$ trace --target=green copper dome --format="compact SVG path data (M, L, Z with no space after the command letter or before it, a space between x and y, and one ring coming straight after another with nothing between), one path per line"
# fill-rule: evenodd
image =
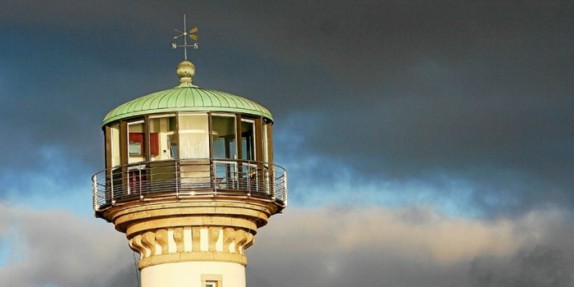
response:
M149 114L187 111L218 112L228 112L254 115L263 117L273 120L272 116L268 109L250 100L231 94L219 91L200 88L192 84L190 79L188 80L178 66L178 74L181 84L174 88L153 93L125 103L117 107L108 113L103 121L103 125L122 119ZM187 63L192 64L188 62L183 62L180 66Z

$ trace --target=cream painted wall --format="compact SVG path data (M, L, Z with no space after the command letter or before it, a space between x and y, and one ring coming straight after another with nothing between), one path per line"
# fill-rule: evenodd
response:
M111 157L112 163L111 161L111 166L116 166L121 164L120 151L120 131L119 124L113 124L115 125L111 125L110 133L111 149L112 156Z
M156 287L160 286L179 287L202 287L202 276L214 277L221 276L221 287L246 287L245 272L245 267L239 263L221 262L198 261L196 262L186 262L161 264L148 267L141 270L141 279L142 287Z

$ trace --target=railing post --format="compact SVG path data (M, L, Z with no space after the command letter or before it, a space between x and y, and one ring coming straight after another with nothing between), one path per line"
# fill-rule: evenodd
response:
M213 171L212 176L213 176L212 181L213 187L214 185L213 191L214 189L214 194L218 193L217 192L218 183L217 182L217 162L215 161L213 161L212 166Z
M246 189L247 187L248 195L249 196L251 196L251 189L250 176L251 178L250 171L250 165L246 165L247 169L247 173L246 175L247 181L246 179L247 184Z
M179 176L179 167L178 169L179 160L175 160L177 161L174 161L175 181L176 197L177 198L179 199L179 187L180 183Z
M143 199L142 190L142 180L141 167L142 169L141 163L138 167L138 178L139 176L138 183L138 187L139 191L140 199Z
M95 174L92 177L92 181L93 199L93 207L94 211L98 211L99 207L99 206L97 198L97 178Z
M283 185L284 192L283 190L284 198L284 202L285 206L286 206L288 202L288 198L287 181L287 172L288 171L284 170L284 176L283 180L284 186Z
M111 180L112 184L110 192L110 203L111 205L115 204L115 194L114 194L115 192L113 183L114 181L113 174L113 170L111 171L112 175ZM107 204L107 199L106 202ZM123 178L123 175L122 176Z
M271 196L274 201L276 200L276 186L275 180L276 180L275 176L275 172L276 168L272 166L271 173L267 172L268 176L268 185L270 190Z

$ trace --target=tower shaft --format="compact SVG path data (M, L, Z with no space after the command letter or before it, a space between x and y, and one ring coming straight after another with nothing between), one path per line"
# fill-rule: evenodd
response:
M118 206L105 211L103 216L112 220L117 230L125 233L131 248L140 254L138 266L141 271L142 286L206 286L245 287L245 268L247 261L245 250L252 245L258 228L266 224L271 214L277 212L277 207L272 201L246 197L242 199L234 198L200 199L194 198L169 202L164 199L146 204Z

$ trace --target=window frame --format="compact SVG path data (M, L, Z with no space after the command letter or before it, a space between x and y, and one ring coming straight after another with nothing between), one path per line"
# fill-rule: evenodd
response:
M150 161L162 152L161 145L158 141L162 141L158 131L151 132L151 122L156 119L173 118L173 122L167 124L174 129L166 131L176 144L168 147L171 161L181 159L182 146L180 142L180 118L187 116L207 116L208 150L207 155L214 160L214 128L213 121L214 117L220 117L233 118L235 134L235 143L231 144L235 147L235 154L229 152L230 157L224 159L231 160L259 161L269 163L273 163L273 121L263 117L255 117L238 113L216 112L171 112L146 115L145 116L123 119L116 122L108 123L104 128L106 156L106 168L112 168L116 166L139 162L133 159L139 157L139 161ZM140 140L140 154L130 153L130 126L142 124L142 132L137 132L143 135L143 140ZM252 141L244 146L243 131L242 125L246 123L252 126ZM111 128L116 128L119 134L119 150L115 150L112 143L114 139ZM114 157L114 152L119 152L119 162L114 162L118 157ZM251 150L253 154L249 157ZM177 152L173 156L173 151ZM151 146L154 141L154 147Z
M202 274L201 277L201 286L204 287L223 287L222 279L222 275L212 274Z

